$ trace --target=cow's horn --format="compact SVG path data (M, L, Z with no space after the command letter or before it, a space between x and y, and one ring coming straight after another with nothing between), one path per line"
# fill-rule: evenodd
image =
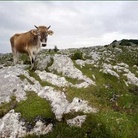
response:
M48 29L52 26L50 26L46 29Z
M34 26L38 29L38 28L35 24Z

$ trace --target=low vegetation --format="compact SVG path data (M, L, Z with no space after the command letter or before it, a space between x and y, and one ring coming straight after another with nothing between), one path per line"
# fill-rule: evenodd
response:
M71 57L72 60L83 59L83 53L78 50L76 51L75 51Z
M99 112L95 114L87 114L87 117L81 128L75 127L71 127L65 122L64 117L61 122L55 121L55 122L52 132L48 133L47 135L43 135L39 136L41 138L136 138L138 135L138 86L131 85L127 86L126 85L123 80L125 78L120 72L120 79L115 78L117 77L98 71L101 69L101 65L104 61L102 57L98 62L100 67L95 67L95 65L86 64L85 66L81 67L76 64L75 60L80 59L84 60L82 52L76 49L71 57L74 63L75 67L82 71L82 73L96 82L96 86L90 86L87 88L83 88L79 89L74 87L66 87L65 93L67 97L67 100L72 101L75 96L84 100L87 100L90 106L98 108ZM50 104L48 101L42 98L38 97L36 93L32 92L27 92L27 99L18 103L13 97L10 103L4 103L0 105L0 118L11 109L14 108L16 112L20 112L23 118L29 122L33 122L36 117L40 116L44 118L49 118L55 120L55 117L51 109ZM133 68L134 65L138 66L138 50L119 46L122 51L121 53L117 53L114 58L113 62L110 64L125 63L129 65L129 70L136 73L136 69ZM36 73L32 71L29 71L29 75L35 79L40 82L41 86L49 86L56 87L47 82L42 81ZM73 112L63 116L69 119L78 115L83 114L79 112L75 113ZM67 78L66 76L66 80L74 84L79 83L79 81L75 79ZM37 136L31 135L25 138L39 138ZM19 76L22 80L26 79L29 81L24 75ZM121 45L126 45L127 40L123 40ZM138 42L133 40L127 42L129 43L133 42L133 43L137 44ZM52 60L48 67L52 65L53 61ZM110 51L114 52L114 49L109 49ZM58 75L62 76L62 74L58 74ZM48 68L45 70L49 71ZM56 71L53 73L57 74Z
M9 102L5 102L1 104L0 105L0 119L2 117L12 109L15 108L16 104L17 104L16 97L15 96L11 96L11 101Z
M55 118L54 114L51 109L50 103L47 100L40 97L34 92L27 92L27 99L18 103L15 108L14 108L16 112L20 112L22 116L23 119L29 122L33 122L35 118L39 116L45 118L49 118L53 119Z

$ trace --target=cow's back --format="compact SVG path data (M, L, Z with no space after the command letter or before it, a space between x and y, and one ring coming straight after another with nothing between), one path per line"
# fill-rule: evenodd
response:
M11 42L12 47L14 47L18 52L23 53L27 53L28 51L27 50L27 46L28 48L31 44L32 41L33 43L33 38L31 37L33 37L30 32L29 30L29 32L18 34L14 34L16 35L12 36L10 40Z

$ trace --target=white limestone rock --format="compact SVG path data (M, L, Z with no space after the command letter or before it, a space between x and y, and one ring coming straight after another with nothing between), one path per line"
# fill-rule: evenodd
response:
M52 107L52 111L55 113L56 119L61 120L63 114L66 109L66 107L67 107L69 103L66 98L66 94L65 96L64 92L57 91L52 88L53 87L47 86L45 87L44 88L44 89L39 92L38 95L39 96L46 99L50 101Z
M104 72L103 73L112 75L118 78L119 80L120 76L115 72L116 71L110 70L114 67L110 64L108 64L104 63L103 65L103 69L100 69L100 72Z
M47 65L52 61L52 56L46 54L46 53L42 53L38 55L36 59L36 64L37 62L36 68L37 70L41 70L41 71L46 69Z
M120 77L116 72L110 69L102 69L104 70L99 70L106 74L109 74L118 78L119 80Z
M129 71L126 75L125 73L124 76L126 76L129 84L132 84L138 86L138 78L134 75L136 74L134 74Z
M25 71L24 70L22 67L10 66L9 67L5 67L1 69L0 70L0 87L1 85L0 90L0 103L4 102L8 102L10 101L10 97L14 95L16 96L17 101L24 100L26 99L26 94L24 90L24 85L25 87L26 83L23 83L18 76Z
M91 55L92 59L95 61L97 61L101 59L101 55L100 52L94 51L90 52L89 55Z
M72 126L81 127L83 123L84 123L86 119L86 115L81 115L83 116L78 116L72 119L67 120L67 124L70 126Z
M98 109L97 108L93 108L89 106L87 101L83 100L80 99L75 97L72 102L72 103L69 104L66 109L65 113L68 113L73 111L74 112L80 112L78 111L85 113L97 113L98 111Z
M124 72L128 73L129 71L129 66L127 64L123 63L118 63L117 65L113 66L113 69L117 70L117 72Z
M53 71L51 70L55 70L59 73L62 73L63 75L68 77L73 78L80 80L85 80L83 81L87 82L88 87L90 85L95 85L95 82L93 81L89 78L82 74L82 72L74 66L72 61L68 56L64 55L60 55L56 54L54 57L54 62L51 67L49 67L50 70Z
M31 131L26 134L29 135L27 134L32 135L34 134L38 136L40 135L44 135L52 131L53 125L54 124L49 124L46 126L43 122L39 120L40 121L37 121L34 127Z
M76 64L80 65L80 67L86 66L84 65L86 64L94 64L94 60L88 60L90 59L85 60L81 60L79 59L75 61L76 63Z
M42 81L46 81L50 83L59 87L63 87L71 85L71 83L70 83L63 77L61 77L55 74L44 71L40 71L39 70L35 71L38 75Z
M12 111L8 111L10 112L8 113L1 119L0 120L0 137L3 138L16 138L18 136L20 137L25 135L26 133L25 129L22 125L22 122L19 121L20 117L20 114L19 113L15 113L14 110L10 110Z
M0 138L17 138L24 137L28 135L33 135L31 134L37 135L46 134L52 131L53 125L54 124L49 124L46 126L42 121L38 120L35 125L34 128L29 131L28 132L25 126L25 122L20 121L20 117L22 115L19 113L17 113L13 110L9 111L1 120L0 118Z
M66 96L64 93L65 92L62 92L55 90L51 87L49 86L45 86L47 87L43 87L45 88L39 92L38 95L39 96L46 99L50 101L52 107L52 111L55 113L56 119L60 121L62 118L63 114L65 114L73 111L76 112L80 111L84 113L97 113L98 111L98 109L97 108L93 108L89 106L88 107L88 102L80 99L78 98L74 98L72 102L70 103L67 101Z

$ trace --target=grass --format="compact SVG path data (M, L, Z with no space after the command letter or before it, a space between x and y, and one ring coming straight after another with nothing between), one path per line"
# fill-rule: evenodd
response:
M116 60L119 62L123 62L127 64L131 67L134 65L137 65L138 67L138 56L137 52L138 54L138 49L134 49L126 47L119 47L121 48L123 52L120 54L119 53L116 57Z
M95 107L99 109L99 112L95 114L87 114L87 118L81 129L76 127L69 127L64 121L62 122L57 123L52 132L51 132L44 136L40 136L40 137L53 138L71 138L69 137L76 138L116 138L136 138L138 134L138 120L137 116L138 112L138 103L137 90L136 86L130 85L127 88L123 80L125 78L119 74L120 76L120 80L115 77L108 74L105 74L98 71L102 68L100 67L98 68L88 64L81 68L74 61L74 65L80 70L82 71L84 75L85 75L93 80L92 74L93 75L95 76L95 81L97 86L91 86L87 88L82 88L80 89L72 87L68 87L67 86L65 95L66 93L67 99L71 102L75 96L84 100L87 100L90 106ZM119 62L123 62L128 64L130 67L136 63L136 61L130 61L124 62L127 60L121 58L127 58L123 56L119 57L122 55L117 55L115 61L114 60L114 65ZM65 115L65 118L68 119L74 117L78 115L83 115L83 113L71 113L73 114L69 114ZM119 96L114 100L116 101L111 101L114 95L115 95ZM68 81L76 83L76 80L69 80L68 78ZM99 63L103 63L102 58Z
M16 98L17 97L13 96L12 95L11 100L12 101L3 103L0 105L0 119L2 117L12 109L16 106L17 103Z
M133 124L134 122L127 118L125 114L121 114L116 112L110 111L112 112L100 112L97 114L88 114L85 123L82 125L81 129L77 127L72 127L68 126L65 122L58 122L54 128L53 131L45 135L40 136L40 138L123 138L130 138L128 137L134 138L136 137L135 133L130 133L133 132L132 122ZM35 138L35 136L29 136L25 138Z
M23 118L28 121L31 122L33 122L34 119L39 116L46 118L55 118L55 117L51 109L50 103L45 99L42 98L38 96L37 95L35 92L27 92L27 100L19 102L16 106L15 110L16 112L20 112L22 116L22 118Z
M87 65L81 69L78 65L74 65L79 69L84 73L82 74L84 74L89 77L92 78L92 74L94 74L96 79L95 79L97 86L91 86L87 88L78 89L74 88L68 88L66 94L69 101L72 101L73 97L75 97L75 96L88 101L90 105L96 107L100 109L100 113L96 114L95 118L93 121L93 123L100 122L102 121L102 126L106 128L99 129L98 127L90 128L91 129L91 133L89 137L117 137L117 138L121 137L126 138L130 137L135 138L137 135L138 120L137 116L138 112L138 97L136 96L137 91L137 87L135 86L129 85L131 86L127 87L122 79L119 80L115 77L98 71L100 70L92 65ZM114 94L120 96L113 102L110 101ZM93 115L89 114L89 116L93 118ZM88 120L91 121L90 117ZM105 136L103 134L104 132Z
M96 86L90 86L87 88L83 88L79 89L74 87L66 87L66 91L65 93L69 101L72 102L73 98L76 97L80 98L83 100L87 100L89 105L92 107L98 108L99 112L95 114L91 113L87 115L86 121L83 123L81 128L67 126L66 120L77 116L78 115L82 115L85 113L77 112L73 112L64 115L62 121L60 122L57 121L53 128L52 132L48 133L49 134L38 136L41 138L136 138L138 135L138 87L133 85L126 86L123 80L127 78L123 76L123 73L120 73L120 79L118 79L114 76L100 72L99 71L103 62L102 57L99 63L99 67L95 67L92 65L87 64L82 68L74 62L74 64L78 69L82 71L82 73L96 82ZM49 102L44 99L39 97L33 92L27 92L27 100L17 103L15 109L17 112L21 112L23 118L30 122L31 122L38 116L43 116L41 117L56 119L51 109ZM124 53L119 53L115 55L114 61L110 64L115 65L122 62L129 65L129 70L135 73L137 70L132 67L133 65L137 65L138 61L137 54L138 50L131 50L125 47L121 48ZM38 81L39 81L42 86L49 86L56 87L47 82L42 81L36 73L32 71L29 71L30 76L34 77ZM66 77L66 80L74 84L79 83L79 81L75 79L71 79ZM37 138L39 137L34 135L30 135L25 138ZM0 108L1 109L5 109L10 106L10 103ZM25 76L21 75L20 78L23 79L27 79ZM54 73L60 76L63 75L55 71ZM48 66L48 67L52 65L53 60ZM5 113L9 111L9 107ZM91 76L94 75L95 79ZM116 97L114 100L114 95ZM114 51L111 52L114 54Z

